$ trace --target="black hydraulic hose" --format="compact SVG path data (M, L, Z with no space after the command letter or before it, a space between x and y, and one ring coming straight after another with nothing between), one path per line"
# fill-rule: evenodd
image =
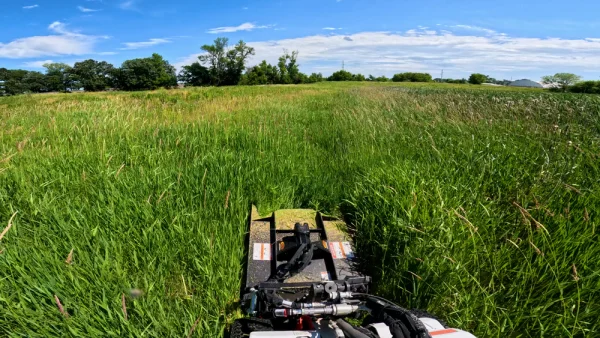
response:
M336 323L340 329L344 332L345 336L349 338L371 338L357 330L351 325L342 319L337 319Z
M373 314L373 308L371 314L381 320L389 327L393 337L412 337L431 338L431 337L424 325L417 316L413 314L409 311L388 300L381 297L360 293L354 293L352 294L358 298L366 298L368 302L373 302L381 306L378 310L376 314Z
M374 296L369 294L359 293L353 293L353 297L354 296L365 298L370 298L374 299L379 300L393 306L399 308L403 308L398 305L382 297Z

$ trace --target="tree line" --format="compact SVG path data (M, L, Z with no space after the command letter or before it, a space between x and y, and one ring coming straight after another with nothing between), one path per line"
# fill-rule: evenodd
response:
M370 75L354 74L345 70L338 71L326 78L320 73L305 74L299 71L298 51L284 52L275 66L264 61L253 67L246 66L250 57L255 55L255 50L242 40L230 47L228 38L218 38L211 44L201 46L202 53L196 62L182 67L178 74L173 66L158 53L146 58L138 58L124 61L120 67L116 67L104 61L98 61L91 59L76 63L72 66L62 63L49 63L44 65L45 72L0 68L0 95L12 95L30 93L85 91L103 91L109 89L129 91L144 90L151 90L159 88L172 88L182 84L186 86L223 86L246 85L295 84L314 83L324 81L421 82L440 82L462 84L475 84L490 83L504 85L510 84L510 80L497 80L489 76L477 73L473 74L467 79L432 79L431 74L411 72L396 74L391 78ZM542 82L557 90L579 92L600 93L600 82L594 81L580 82L580 78L574 74L560 73L553 76L544 77Z
M593 94L600 94L600 81L582 81L581 77L575 74L569 73L556 73L558 74L542 77L542 83L547 85L551 91L560 92L582 93Z
M173 66L158 53L146 58L140 58L124 61L120 67L116 67L104 61L98 61L91 59L76 63L72 66L64 63L50 63L43 65L45 72L0 68L0 95L13 95L25 93L68 92L81 90L90 91L101 91L109 89L129 91L144 90L151 90L159 88L171 88L182 84L186 86L222 86L245 85L294 84L312 83L327 81L424 82L432 81L431 75L424 73L407 73L397 74L391 79L384 76L376 77L372 75L353 74L345 70L338 71L326 78L320 73L305 74L300 71L298 61L298 51L284 52L275 66L264 61L253 67L247 67L248 59L255 54L255 50L242 41L230 47L228 38L218 38L211 44L201 46L202 53L196 62L182 67L178 74Z
M25 93L66 92L82 89L86 91L101 91L111 88L122 90L133 90L156 89L162 87L169 88L177 85L177 79L175 68L171 65L158 54L154 54L150 57L127 60L118 68L104 61L97 61L91 59L76 63L72 66L62 63L52 63L44 64L45 72L21 70L9 70L5 68L0 68L0 95L13 95Z

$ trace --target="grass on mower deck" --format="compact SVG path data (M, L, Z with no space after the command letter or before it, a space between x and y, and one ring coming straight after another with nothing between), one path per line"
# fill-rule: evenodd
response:
M376 278L374 292L407 307L426 309L446 320L450 325L470 331L480 337L580 337L600 334L600 250L598 230L600 203L600 97L552 94L537 90L496 89L471 86L324 83L314 85L187 89L155 92L41 95L0 98L0 230L12 219L12 227L0 237L0 335L14 337L83 336L146 337L218 337L240 313L237 307L246 220L251 203L257 204L262 215L282 208L312 208L346 218L354 235L357 253L364 261L364 271Z

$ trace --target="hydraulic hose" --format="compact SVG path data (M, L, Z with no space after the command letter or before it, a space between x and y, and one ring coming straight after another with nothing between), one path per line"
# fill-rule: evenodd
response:
M335 322L348 338L371 338L357 330L351 325L342 319L339 319Z

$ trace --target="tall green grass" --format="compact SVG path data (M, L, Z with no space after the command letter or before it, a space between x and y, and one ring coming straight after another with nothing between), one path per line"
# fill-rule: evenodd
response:
M475 90L471 87L322 84L307 86L238 87L147 92L25 96L0 99L0 217L2 229L16 211L12 227L0 243L0 336L188 336L209 337L221 335L225 327L240 315L236 303L240 283L245 221L251 202L264 212L282 208L308 207L343 216L351 223L365 272L374 275L376 292L409 307L422 307L482 337L594 336L598 328L600 285L598 243L600 99L593 96L553 95L537 91ZM66 312L60 313L54 294Z

